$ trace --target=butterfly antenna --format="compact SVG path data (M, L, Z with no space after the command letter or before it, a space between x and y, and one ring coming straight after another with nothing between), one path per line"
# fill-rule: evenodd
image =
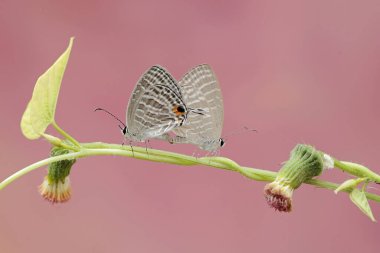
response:
M237 130L236 131L229 134L223 137L224 141L225 140L232 136L244 133L248 132L246 131L253 132L259 132L255 129L252 129L245 126L244 125L243 129Z
M123 130L125 128L127 128L127 127L120 119L110 112L105 109L101 108L97 108L93 111L103 111L105 112L120 122L124 127L124 128L123 128L119 125L118 125L121 130Z

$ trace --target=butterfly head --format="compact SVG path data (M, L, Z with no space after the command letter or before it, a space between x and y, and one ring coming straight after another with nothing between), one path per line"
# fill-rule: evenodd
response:
M220 138L219 141L219 146L221 147L225 146L226 143L224 139L222 138Z
M120 127L120 128L122 131L123 135L126 135L127 131L127 127L125 126L124 128Z
M213 152L218 150L225 145L226 142L225 141L223 138L218 138L220 139L211 140L207 140L205 141L199 146L201 150L202 149L208 151Z

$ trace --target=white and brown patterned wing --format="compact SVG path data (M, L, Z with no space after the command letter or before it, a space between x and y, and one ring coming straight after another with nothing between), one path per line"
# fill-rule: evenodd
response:
M129 101L127 112L127 125L130 138L141 141L159 136L170 131L176 127L182 125L187 115L187 108L183 101L181 92L175 80L166 70L159 66L153 66L146 72L143 75L138 82Z
M218 148L219 140L222 132L224 113L223 100L222 95L218 81L214 73L209 65L203 64L192 69L183 77L179 83L179 85L183 94L183 98L188 108L201 108L206 111L205 115L201 115L190 113L184 125L176 128L172 131L177 135L178 142L185 142L192 143L199 146L200 148L212 151Z

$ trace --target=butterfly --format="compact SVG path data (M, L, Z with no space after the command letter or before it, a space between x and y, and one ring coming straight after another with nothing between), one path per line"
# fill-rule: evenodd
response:
M224 114L223 99L219 83L213 71L210 66L206 64L196 66L192 69L179 81L178 86L181 92L184 102L189 107L198 108L202 108L203 112L202 117L198 114L189 114L185 123L173 129L175 136L173 137L167 134L163 135L170 143L191 143L206 151L215 152L225 144L224 140L221 136L223 124Z
M155 65L146 71L140 78L135 87L129 100L126 115L126 125L114 115L105 109L98 108L94 111L100 110L104 111L112 116L120 122L123 126L119 126L124 136L131 141L137 141L142 142L152 138L156 138L175 129L183 125L187 119L191 112L198 115L204 115L205 111L201 108L197 109L190 108L184 101L181 90L178 85L176 80L161 66Z

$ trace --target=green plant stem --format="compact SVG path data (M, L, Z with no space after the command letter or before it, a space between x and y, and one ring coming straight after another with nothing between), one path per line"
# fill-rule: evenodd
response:
M81 155L81 151L77 152L76 152L58 156L56 156L44 159L30 165L18 171L7 178L0 183L0 191L15 180L23 176L36 169L47 165L51 163L63 160L70 159L74 159L80 156Z
M343 171L347 172L360 178L367 178L374 182L376 182L380 183L380 175L377 174L366 167L362 165L350 162L342 161L340 161L336 159L334 159L334 166L342 170Z
M188 166L203 165L220 169L235 171L253 180L260 181L273 181L277 175L275 172L247 167L242 167L232 160L222 157L205 157L199 158L175 153L152 149L145 150L145 148L137 147L133 147L133 152L130 146L123 146L115 144L110 144L98 142L93 143L83 143L81 150L67 154L48 158L37 162L22 169L10 176L0 183L0 190L8 185L15 180L28 173L36 169L61 160L71 159L75 159L92 156L102 156L106 155L135 157L134 158L139 159ZM327 189L335 190L339 185L331 182L314 179L305 182L308 184ZM367 198L375 201L380 202L380 196L366 192Z
M61 128L58 125L54 120L52 123L53 126L59 133L73 144L78 147L80 147L80 145L78 141L77 141L67 133Z
M74 146L66 144L65 142L58 138L55 137L53 138L50 137L54 137L47 134L42 134L42 136L54 146L62 147L68 150L70 150L76 152L80 150L82 148L80 147Z

